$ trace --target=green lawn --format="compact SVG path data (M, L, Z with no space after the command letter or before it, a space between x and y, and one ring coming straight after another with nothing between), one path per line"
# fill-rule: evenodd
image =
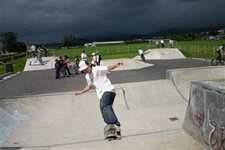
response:
M94 52L98 51L101 55L103 59L107 59L126 58L132 58L138 55L137 51L139 46L140 47L144 50L152 49L156 48L156 47L155 43L135 43L137 44L116 45L104 46L94 47L90 47L86 48L81 46L82 47L71 49L57 49L51 50L51 53L56 56L61 56L65 54L70 57L70 59L72 62L77 54L79 57L83 50L86 50L88 57L89 62L92 58L91 54ZM174 45L177 48L188 58L198 58L211 59L217 57L216 50L220 45L225 44L225 40L212 40L210 41L191 41L175 42ZM7 63L13 63L14 72L23 71L26 61L26 57L24 57ZM0 64L0 74L4 74L6 70L4 65ZM169 44L165 43L165 48L169 48Z

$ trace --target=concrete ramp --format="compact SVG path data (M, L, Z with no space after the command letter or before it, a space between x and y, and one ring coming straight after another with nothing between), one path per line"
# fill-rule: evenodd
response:
M173 83L168 80L155 80L157 81L152 81L135 83L121 84L120 86L125 90L126 94L127 103L130 109L141 109L146 108L151 109L156 107L159 108L162 106L171 106L179 104L187 104L183 100L179 93L177 91L173 84Z
M25 65L24 70L24 71L28 71L41 70L50 69L54 68L55 60L55 59L59 59L59 58L55 56L50 56L52 57L42 57L43 65L31 65L31 62L37 61L37 58L28 58Z
M4 133L10 135L6 137L1 136L0 140L4 138L4 146L9 147L43 146L66 144L67 143L75 143L87 141L98 140L103 139L103 129L105 125L102 120L99 108L99 102L96 95L95 91L90 91L84 95L76 96L72 93L59 93L47 95L31 96L23 97L19 97L15 99L9 99L1 100L0 107L1 109L0 114L7 114L8 117L4 119L3 128L5 129L1 129L0 133ZM126 111L127 109L125 102L123 99L122 90L118 89L116 102L114 108L119 111ZM20 116L22 116L26 119L20 120ZM19 114L14 114L15 109ZM8 124L13 124L9 127ZM9 140L5 138L10 137ZM16 123L16 126L12 125ZM0 116L1 118L4 116Z
M146 63L145 63L141 60L139 58L139 56L131 59L125 58L120 59L106 60L102 60L101 63L102 66L106 66L114 64L120 61L123 61L124 65L120 67L116 68L116 70L128 70L137 69L144 68L150 66L154 66L154 64Z
M177 69L167 70L166 75L167 75L167 79L171 81L173 83L177 90L183 98L187 101L189 100L190 83L196 81L210 80L214 80L225 79L225 70L223 66L219 66L217 67L213 66L211 67L205 67L193 68Z
M137 84L131 83L115 85L117 91L117 95L115 100L114 107L116 113L122 125L123 140L110 143L103 139L103 129L105 125L100 114L99 105L95 91L90 91L82 95L76 96L72 93L58 93L36 96L19 97L12 99L3 99L0 104L1 112L0 114L4 114L8 116L5 120L0 132L9 135L0 137L5 138L4 147L23 147L23 150L30 149L39 149L41 148L56 149L113 149L117 148L124 149L147 149L151 148L156 149L164 149L168 147L179 150L181 145L189 150L195 147L195 149L202 149L201 145L196 142L187 134L181 130L186 110L187 104L177 92L172 83L167 80L143 82ZM186 142L191 144L185 144Z
M167 59L177 59L186 58L180 51L179 49L175 48L164 48L162 49L150 49L146 51L145 52L145 58L148 59L156 60ZM134 58L139 59L141 60L140 56L137 56Z

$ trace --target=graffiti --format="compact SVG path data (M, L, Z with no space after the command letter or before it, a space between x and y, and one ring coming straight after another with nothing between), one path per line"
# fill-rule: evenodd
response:
M50 60L40 60L42 61L38 60L32 60L34 61L30 61L29 65L32 66L40 65L44 65L48 63Z
M172 55L176 53L174 50L166 50L168 51L164 51L160 54L165 55Z
M5 110L0 107L0 147L2 147L5 142L9 139L14 129L15 129L20 125L23 120L29 120L30 118L29 116L25 115L19 113L18 110L15 110L13 114L14 115L11 115L5 111Z
M18 100L14 100L16 101L12 101L6 102L2 104L4 108L5 107L8 107L13 108L22 107L28 110L29 109L35 110L36 108L36 106L30 105L30 106L25 104Z
M194 115L193 117L196 124L199 128L201 132L202 139L208 147L212 150L225 150L225 117L225 105L222 105L218 106L214 103L210 104L207 110L207 117L204 116L206 116L203 110L194 110ZM207 138L208 136L208 140Z
M193 114L196 114L194 116L194 120L196 124L198 127L202 127L204 120L204 112L202 111L197 111Z

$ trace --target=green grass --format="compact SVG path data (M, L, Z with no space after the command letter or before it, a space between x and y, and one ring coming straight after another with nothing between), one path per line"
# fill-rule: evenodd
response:
M223 44L225 44L225 40L209 40L205 41L195 41L179 42L177 46L177 47L186 57L199 58L211 59L216 57L217 56L216 49Z
M80 59L80 56L83 50L86 50L88 57L89 62L92 58L91 54L94 52L98 51L101 55L103 59L107 59L126 58L132 58L138 55L138 47L140 47L144 50L153 49L157 47L154 43L148 44L150 43L135 43L137 44L116 45L103 46L95 47L90 47L86 48L81 46L82 47L71 49L57 49L51 50L51 53L56 56L62 56L66 54L66 55L70 57L70 61L74 61L76 54ZM177 48L188 58L198 58L211 59L217 57L216 50L220 45L225 44L225 40L210 40L208 41L191 41L175 42L174 44L175 48ZM26 57L11 61L6 63L11 63L13 64L14 72L23 71L26 63ZM5 65L0 65L0 74L4 74L5 72ZM169 47L169 43L165 43L165 48Z
M85 50L88 56L88 58L89 62L92 58L91 54L94 52L98 51L101 55L103 59L107 59L124 58L131 58L137 55L137 51L138 47L140 47L144 50L148 49L149 45L148 43L142 43L140 44L136 44L118 45L107 46L93 47L87 47L89 48L81 47L76 49L60 50L55 50L55 55L58 56L62 56L65 54L70 57L70 60L74 60L77 54L80 59L80 56L83 50Z
M12 63L13 67L13 71L16 72L18 72L23 71L26 63L26 59L27 61L26 57L25 57L12 61L11 61L7 63ZM1 63L0 68L0 75L6 73L6 69L5 65L2 65Z

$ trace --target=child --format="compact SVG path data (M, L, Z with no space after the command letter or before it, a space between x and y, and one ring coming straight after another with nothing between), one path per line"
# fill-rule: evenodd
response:
M55 68L56 74L56 78L57 80L60 76L60 67L59 60L57 59L55 59Z
M75 70L76 74L78 74L79 64L80 61L77 55L75 58Z

